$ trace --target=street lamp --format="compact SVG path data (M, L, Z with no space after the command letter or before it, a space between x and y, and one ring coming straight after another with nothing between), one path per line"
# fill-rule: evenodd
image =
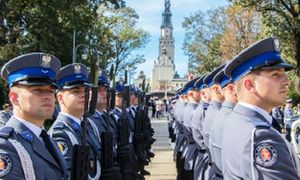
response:
M73 47L72 62L73 64L76 63L77 55L77 51L79 47L82 47L89 48L89 46L84 44L78 44L76 47L76 33L74 29L73 34ZM87 55L85 53L83 56L82 54L82 59L86 60L87 59ZM87 40L87 37L86 38Z
M79 47L83 47L88 48L88 46L84 44L78 44L76 47L74 52L73 53L73 63L76 63L77 57L77 51ZM86 57L88 56L83 56L83 58Z

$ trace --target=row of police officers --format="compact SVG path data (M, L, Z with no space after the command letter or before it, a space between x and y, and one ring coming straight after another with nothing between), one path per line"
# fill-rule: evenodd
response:
M98 80L98 88L95 113L90 115L86 121L86 132L82 130L83 115L86 109L87 93L90 87L88 67L79 63L67 65L61 68L61 61L54 56L44 53L29 53L17 57L9 61L2 67L1 76L7 83L9 87L9 99L13 107L13 115L6 124L0 130L0 179L18 180L23 179L29 180L56 179L70 179L75 172L71 172L72 167L81 166L81 162L74 160L74 146L83 143L83 134L86 134L86 143L89 147L88 162L83 162L88 164L88 179L107 179L114 180L143 179L148 172L144 170L144 166L148 164L154 155L150 150L151 144L155 141L152 137L154 133L148 117L148 110L144 98L144 93L138 88L130 86L128 94L130 98L126 107L123 102L125 85L120 82L116 83L116 88L110 91L110 82L106 72L100 69ZM56 119L47 133L44 127L44 121L52 117L56 101L58 104L60 111ZM128 134L126 143L120 143L121 134ZM111 97L111 103L116 105L109 108L107 102L109 93ZM120 165L127 161L126 167ZM121 127L120 123L129 125ZM139 124L139 130L135 126Z
M233 59L218 67L206 75L197 77L189 82L177 92L178 98L174 98L171 102L171 109L169 118L170 136L176 143L174 152L177 170L177 179L193 179L197 180L210 179L287 179L293 180L300 179L300 166L298 157L289 143L272 125L274 121L270 115L272 108L285 104L289 82L286 71L291 70L292 66L283 60L280 54L280 44L277 37L268 37L253 44L236 55Z

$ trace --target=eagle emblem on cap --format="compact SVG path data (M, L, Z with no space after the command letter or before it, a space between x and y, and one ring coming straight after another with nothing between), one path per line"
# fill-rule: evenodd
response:
M273 44L274 42L274 48L278 53L280 50L280 43L279 39L276 39L275 37Z
M77 74L81 74L81 66L79 64L75 64L77 65L74 65L74 73Z
M49 55L43 55L42 58L42 64L40 64L44 67L50 67L51 60L51 56Z

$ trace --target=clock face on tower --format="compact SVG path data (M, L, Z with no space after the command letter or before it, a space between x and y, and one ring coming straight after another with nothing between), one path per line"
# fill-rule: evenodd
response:
M168 38L169 34L169 30L167 28L165 31L165 36L167 36Z

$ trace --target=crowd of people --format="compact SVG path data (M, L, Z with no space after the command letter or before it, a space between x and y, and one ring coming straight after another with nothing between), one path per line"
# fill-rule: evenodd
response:
M175 142L174 156L177 170L177 180L230 179L300 179L300 162L295 150L282 133L288 134L289 122L294 117L294 111L291 105L291 100L287 100L287 89L289 82L286 71L293 70L293 66L285 62L280 55L280 41L275 37L268 37L253 44L239 53L231 60L205 75L193 79L177 92L177 96L173 97L170 104L169 118L169 134L172 142ZM284 109L280 108L286 103ZM286 132L281 130L286 128Z

